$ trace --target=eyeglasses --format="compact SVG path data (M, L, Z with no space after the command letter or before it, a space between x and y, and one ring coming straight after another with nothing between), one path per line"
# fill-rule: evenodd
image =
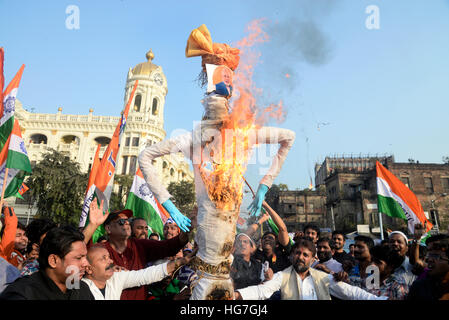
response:
M447 258L442 257L440 254L428 254L425 256L425 260L432 259L436 260L439 261L437 260L449 261L449 259Z
M126 223L130 224L129 223L128 219L120 218L122 219L119 219L115 221L118 225L122 226L126 224Z

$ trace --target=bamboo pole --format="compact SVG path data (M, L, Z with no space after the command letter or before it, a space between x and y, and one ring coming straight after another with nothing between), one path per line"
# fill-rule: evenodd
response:
M9 168L6 167L5 172L4 180L3 181L1 197L0 204L0 211L3 208L4 196L6 188L6 184L8 175Z

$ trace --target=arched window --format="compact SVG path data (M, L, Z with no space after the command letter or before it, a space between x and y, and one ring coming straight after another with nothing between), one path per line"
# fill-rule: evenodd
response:
M141 103L142 97L140 94L137 94L135 100L134 109L136 112L140 112Z
M99 136L101 137L98 137L94 139L97 144L100 144L102 146L107 146L111 140L110 138L103 136Z
M78 145L80 144L80 140L77 136L71 135L66 135L61 138L61 142L64 144L74 144Z
M164 170L165 169L166 169L168 165L167 166L167 162L164 161L162 166Z
M171 168L170 171L170 176L172 176L173 177L175 172L173 168Z
M158 113L158 102L157 98L153 98L152 109L152 115L157 115Z
M35 144L47 144L47 137L45 135L41 134L35 134L30 137L30 143Z

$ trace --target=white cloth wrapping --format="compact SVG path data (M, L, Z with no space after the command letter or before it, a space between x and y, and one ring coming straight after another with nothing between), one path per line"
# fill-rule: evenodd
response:
M139 270L114 272L113 276L108 280L106 282L105 297L91 279L84 278L82 279L89 287L91 292L96 300L120 300L121 294L124 289L146 285L160 281L168 276L167 267L167 263L149 267Z
M343 300L386 300L389 298L383 296L379 297L368 292L362 289L343 282L336 282L331 274L329 275L327 280L329 281L329 294ZM260 285L249 287L237 290L241 295L243 300L266 300L275 292L281 289L283 276L283 272L286 270L275 273L272 279ZM312 300L317 298L313 285L312 276L306 277L302 282L297 274L298 281L301 285L299 289L301 293L302 300Z
M159 179L156 169L152 165L152 160L158 157L172 153L182 152L184 156L193 162L194 180L198 209L197 220L197 229L195 240L199 249L197 255L202 261L215 266L223 262L232 263L231 248L235 237L237 216L234 211L227 212L217 209L215 205L209 198L208 192L200 174L198 166L202 161L220 162L221 136L217 130L219 123L215 120L205 120L190 133L184 134L174 138L165 140L146 148L139 154L138 162L144 177L150 188L160 203L165 203L171 196ZM279 143L280 147L273 159L271 167L260 182L270 187L278 174L289 150L295 140L295 133L291 130L267 127L262 127L254 132L250 141L250 147L256 144ZM194 289L192 298L203 299L205 298L208 279L202 278L195 288L204 288L199 295ZM213 134L214 140L204 151L201 147L203 141L210 141ZM208 103L224 104L224 101L216 97L212 99L208 99ZM214 151L213 155L209 152L211 147ZM230 280L226 280L226 286L229 286Z

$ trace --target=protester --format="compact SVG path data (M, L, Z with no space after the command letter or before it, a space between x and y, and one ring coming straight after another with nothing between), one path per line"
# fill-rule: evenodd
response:
M311 238L315 245L320 236L320 230L318 226L314 224L308 224L303 227L304 235L306 237L307 237Z
M5 206L2 208L2 212L4 215L4 223L1 231L0 252L0 257L4 258L5 260L9 262L11 255L14 250L17 227L18 219L14 212L13 208Z
M355 258L354 251L355 246L354 244L350 244L348 248L349 248L349 254L353 257Z
M334 241L328 238L320 238L317 242L317 256L319 260L314 262L311 266L314 268L330 274L337 273L343 271L342 264L337 261L333 259L333 255L332 254L335 249L335 245Z
M131 222L132 237L138 239L148 239L149 230L149 226L144 218L138 218L133 218Z
M26 228L26 234L28 239L27 252L27 259L24 263L21 272L21 276L31 275L32 274L39 270L39 262L38 258L40 250L40 246L45 238L48 231L56 227L56 224L52 221L48 219L35 219L30 222Z
M133 215L132 211L128 209L120 210L110 213L103 214L103 201L99 208L96 200L91 202L89 214L89 222L84 231L86 243L90 239L95 231L102 223L108 236L108 240L104 245L115 264L128 270L139 270L144 268L149 263L166 257L173 256L181 250L188 241L188 234L182 232L177 236L168 240L158 241L147 239L140 239L130 238L131 234L131 228L128 219ZM148 295L144 285L140 287L130 288L123 290L121 300L146 300Z
M0 257L0 293L11 283L15 281L16 279L20 277L20 271L6 260L4 258Z
M377 245L370 249L372 264L376 266L379 271L379 283L371 283L366 290L378 296L387 296L391 300L404 300L409 292L409 287L402 277L397 277L399 276L393 272L397 267L401 265L402 259L388 246ZM374 278L374 282L378 279Z
M157 240L157 241L161 240L159 234L157 233L152 233L149 235L149 239L153 240Z
M150 299L159 300L185 300L189 298L191 294L190 287L191 282L196 278L196 272L187 266L182 266L178 271L174 277L166 277L158 282L155 282L148 286ZM164 225L163 234L165 239L168 240L177 237L182 231L172 218L168 218ZM184 247L173 256L158 260L152 263L154 265L158 265L184 257ZM189 242L185 245L189 248Z
M394 272L397 277L402 277L409 287L416 279L416 275L414 275L412 271L413 267L410 263L409 259L406 255L408 252L408 238L403 232L399 231L393 231L389 236L389 245L392 250L399 256L402 261L401 265L396 268Z
M429 270L424 278L415 281L410 288L407 298L409 300L437 300L443 298L443 295L447 300L447 295L449 292L449 288L447 280L449 276L449 256L448 252L449 248L449 235L440 235L437 241L433 241L433 243L428 250L425 259Z
M87 268L86 274L83 280L89 287L96 300L119 300L123 289L146 285L161 280L183 265L190 261L191 256L185 257L171 261L155 266L151 266L141 270L131 271L122 271L118 272L114 271L114 264L107 249L101 244L95 244L88 249L87 256L90 265Z
M87 250L84 240L84 236L77 229L70 227L58 227L50 230L47 234L40 247L39 260L40 270L30 276L19 278L7 287L0 296L1 300L93 300L94 298L85 282L80 281L84 274L89 263L86 258Z
M280 290L282 300L330 300L332 295L340 299L357 300L384 300L388 297L378 297L359 288L347 284L343 282L337 282L333 276L310 267L316 254L315 244L309 240L302 239L295 243L292 248L290 256L292 266L280 272L275 273L272 279L257 286L252 286L235 291L235 300L261 300L269 298L275 291Z
M28 241L28 239L26 235L26 229L24 225L22 223L18 222L15 240L14 243L14 249L10 256L9 261L9 262L20 270L21 270L26 259L26 252Z
M332 232L332 239L334 243L335 247L333 258L335 260L343 265L344 261L348 260L351 264L355 264L355 260L353 256L344 250L344 246L346 242L346 238L345 234L341 231L335 230L337 231Z
M261 262L255 259L252 255L253 250L255 246L254 240L244 233L239 233L236 237L234 245L235 247L233 264L231 266L231 270L230 275L233 281L234 289L238 289L253 285L259 284L263 281L272 277L273 273L271 269L264 270Z
M257 250L255 254L255 259L263 263L267 261L271 270L275 273L284 269L290 266L289 254L291 249L291 242L286 225L277 213L263 200L263 207L268 213L271 218L278 229L278 235L273 231L266 231L263 235L261 241L261 250Z
M348 276L349 284L362 288L366 288L366 271L367 267L371 264L371 260L370 249L374 246L374 242L372 238L363 235L355 236L354 251L354 256L356 260L356 265L349 271Z

